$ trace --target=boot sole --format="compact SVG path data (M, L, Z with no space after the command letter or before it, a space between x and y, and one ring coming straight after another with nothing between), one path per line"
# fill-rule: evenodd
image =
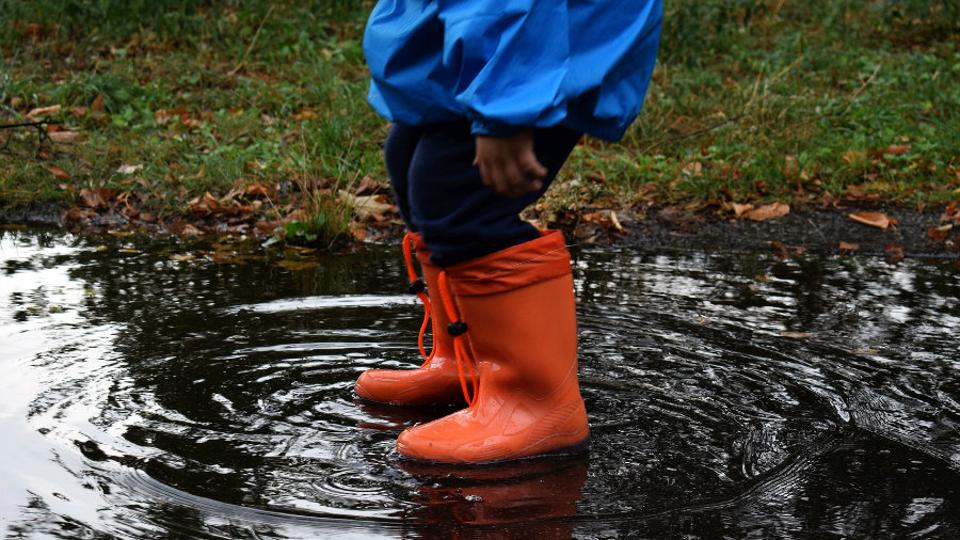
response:
M520 457L480 462L447 462L431 460L426 460L408 457L400 454L400 459L407 462L431 465L456 466L469 467L485 467L518 462L560 457L567 457L581 455L589 452L591 438L589 434L583 441L543 453Z

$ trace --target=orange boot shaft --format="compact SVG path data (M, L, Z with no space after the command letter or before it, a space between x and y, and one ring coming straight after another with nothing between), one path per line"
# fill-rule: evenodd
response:
M423 291L417 293L424 302L429 318L433 338L432 351L427 356L423 343L427 321L425 320L419 336L419 345L425 361L419 368L411 370L368 370L361 375L355 386L355 391L360 397L375 402L399 405L425 405L462 403L461 391L454 358L452 340L446 330L447 318L439 302L432 302ZM418 234L411 233L404 237L404 250L408 265L408 272L413 292L416 292L417 277L409 253L410 242L414 246L417 258L420 263L427 292L438 291L438 277L440 269L429 262L429 253Z
M553 232L536 239L478 259L450 267L439 278L440 294L446 293L445 308L454 322L449 329L462 333L456 336L464 392L471 407L448 416L404 431L398 440L398 452L407 458L444 463L488 463L551 454L576 452L585 448L590 434L577 379L576 320L569 256L560 234ZM479 377L478 390L473 394L473 377Z

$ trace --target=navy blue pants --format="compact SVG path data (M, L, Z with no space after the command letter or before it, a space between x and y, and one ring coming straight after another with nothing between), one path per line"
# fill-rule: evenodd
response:
M399 209L409 229L420 233L425 244L432 251L431 262L444 267L478 257L537 238L538 233L534 227L518 218L521 211L542 196L582 135L563 127L534 130L534 151L538 159L549 171L541 190L516 198L501 197L483 184L478 167L474 166L475 142L468 122L464 121L416 126L394 124L385 143L385 161Z

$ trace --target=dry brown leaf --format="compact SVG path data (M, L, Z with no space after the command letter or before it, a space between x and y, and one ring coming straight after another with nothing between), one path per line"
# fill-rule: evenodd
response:
M357 196L344 191L340 191L340 198L352 206L356 214L361 220L372 219L382 219L383 215L389 213L396 211L394 206L386 202L385 197L380 195Z
M311 120L315 119L319 117L318 113L314 110L310 109L304 109L299 112L293 115L293 120L298 121L302 121Z
M750 204L731 203L731 207L734 212L734 217L739 219L746 213L754 209L754 205Z
M47 134L50 140L56 143L69 144L78 142L82 140L82 136L80 133L69 131L52 131Z
M71 175L61 168L52 165L47 167L48 171L52 174L58 179L65 180L71 178Z
M268 221L262 220L258 221L254 224L255 229L261 233L266 234L270 233L282 223L279 221Z
M368 232L366 228L363 224L356 222L352 222L350 225L350 230L351 234L356 241L363 242L367 237Z
M618 217L615 211L611 210L610 213L610 219L613 226L618 232L623 233L624 229L620 222Z
M901 261L905 258L905 252L902 245L895 243L890 243L885 246L884 250L887 262L891 264L895 264Z
M58 104L59 105L55 105L44 107L35 108L29 111L25 116L29 119L33 119L41 116L45 116L54 114L58 112L62 109L62 106Z
M355 190L356 195L366 195L375 193L383 189L384 186L370 176L365 176L360 182Z
M261 183L255 183L248 186L245 191L245 195L248 197L255 197L260 196L269 198L271 197L272 189L268 186Z
M96 209L109 207L109 203L117 194L117 190L104 188L91 189L87 188L80 189L80 196L83 203L86 207Z
M906 154L911 149L911 145L890 145L882 150L882 154L895 155L899 155Z
M859 250L861 244L842 241L839 244L839 249L841 253L847 253Z
M932 240L939 242L943 242L949 237L950 233L953 228L953 224L947 224L937 227L933 227L928 229L928 237Z
M762 206L746 212L745 217L754 221L765 221L782 217L788 215L790 212L790 206L783 203L773 203L771 204Z
M787 247L783 242L774 240L769 243L770 247L778 258L785 259L789 257L789 251Z
M74 207L67 211L64 216L64 222L75 222L94 217L97 213L91 209Z
M105 108L104 99L102 95L98 95L91 104L91 109L95 112L101 113L105 112Z
M608 232L614 231L622 233L624 230L613 210L598 210L600 211L589 212L582 215L580 219L584 222L598 225Z
M857 212L847 215L850 219L856 222L883 230L887 229L891 225L896 225L897 221L888 217L887 215L881 212Z

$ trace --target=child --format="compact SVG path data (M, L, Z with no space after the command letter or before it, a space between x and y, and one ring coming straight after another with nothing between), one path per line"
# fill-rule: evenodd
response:
M618 141L639 112L653 70L662 16L662 0L380 0L371 14L363 43L372 76L370 104L394 123L385 145L385 161L400 211L411 232L403 239L412 291L422 299L426 313L419 341L426 362L417 370L369 370L355 384L360 398L399 405L450 404L465 399L469 407L440 419L405 430L396 443L403 457L433 462L477 464L585 450L590 434L577 380L576 321L569 255L559 232L541 233L518 217L520 212L543 194L583 134ZM433 349L428 357L422 345L428 317L432 321ZM425 279L418 280L410 256L411 242Z

